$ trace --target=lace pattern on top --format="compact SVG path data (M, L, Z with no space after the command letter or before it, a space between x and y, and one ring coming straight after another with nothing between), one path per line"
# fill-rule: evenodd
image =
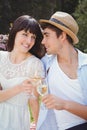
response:
M34 56L29 57L25 60L19 64L12 64L10 60L9 59L9 52L4 52L2 56L0 54L0 71L1 75L2 75L7 79L19 77L32 77L35 73L37 70L37 74L41 77L45 76L44 75L44 69L42 63L39 59Z

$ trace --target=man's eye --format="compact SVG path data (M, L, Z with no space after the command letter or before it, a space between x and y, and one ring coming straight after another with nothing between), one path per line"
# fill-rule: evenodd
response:
M45 37L49 37L49 35L45 35Z

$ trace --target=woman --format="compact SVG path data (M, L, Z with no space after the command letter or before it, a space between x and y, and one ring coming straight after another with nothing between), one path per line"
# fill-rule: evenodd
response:
M31 108L32 112L35 122L37 122L39 107L38 99L38 95L35 88L32 86L29 78L33 77L34 76L39 76L41 79L44 75L44 71L43 66L39 58L41 58L43 56L44 52L43 48L41 45L42 35L39 24L38 24L36 20L30 16L26 15L22 15L24 16L21 16L14 21L13 26L10 31L8 41L7 47L7 51L0 51L0 82L1 86L0 95L0 130L29 130L30 128L30 117L28 105L28 101L29 101ZM35 98L32 98L32 96L29 96L32 94L32 90Z

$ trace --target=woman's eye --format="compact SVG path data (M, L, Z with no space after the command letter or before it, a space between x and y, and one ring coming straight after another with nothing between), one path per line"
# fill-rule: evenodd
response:
M36 37L34 36L32 36L32 39L36 39Z
M25 36L27 36L27 34L25 33L22 34Z

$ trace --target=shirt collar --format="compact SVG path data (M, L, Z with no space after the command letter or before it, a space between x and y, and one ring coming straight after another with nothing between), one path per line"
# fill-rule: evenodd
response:
M84 65L87 65L87 54L82 52L81 51L77 49L78 53L78 68L80 68Z

